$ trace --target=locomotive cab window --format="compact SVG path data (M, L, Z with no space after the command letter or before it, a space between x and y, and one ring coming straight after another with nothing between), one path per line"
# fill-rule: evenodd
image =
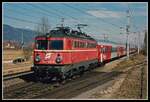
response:
M36 40L36 49L42 50L46 50L47 48L47 40Z
M49 49L52 50L63 50L63 40L53 40L49 41Z

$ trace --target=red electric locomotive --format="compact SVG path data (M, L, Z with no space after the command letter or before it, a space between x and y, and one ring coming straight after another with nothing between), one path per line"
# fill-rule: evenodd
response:
M82 31L77 31L73 30L71 31L69 27L56 27L56 29L55 30L51 30L48 34L40 36L37 36L35 39L34 61L34 67L33 65L32 69L39 77L44 77L52 79L63 80L67 78L67 77L71 77L74 75L83 73L84 71L89 69L92 67L96 66L98 63L98 57L97 46L96 48L97 43L94 39L84 33L80 32Z

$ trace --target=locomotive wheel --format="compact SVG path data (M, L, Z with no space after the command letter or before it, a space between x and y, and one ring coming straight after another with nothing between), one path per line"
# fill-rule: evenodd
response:
M77 78L76 75L73 75L72 78L73 79L75 80Z
M63 80L60 82L63 86L66 82L66 80Z
M79 74L75 76L78 78L81 77L81 74Z
M67 79L70 81L73 79L71 77Z
M52 86L56 87L59 87L60 85L60 84L57 80L56 83Z
M79 70L79 74L77 75L81 75L80 76L84 74L84 67L80 67Z

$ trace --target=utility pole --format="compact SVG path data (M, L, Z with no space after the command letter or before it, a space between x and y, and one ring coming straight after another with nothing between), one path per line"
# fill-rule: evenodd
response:
M21 46L23 51L24 40L23 42L24 39L23 38L23 31L22 33L22 37Z
M138 55L140 51L140 30L138 33Z
M127 10L127 17L128 23L126 27L127 37L127 43L126 41L127 49L127 57L129 60L129 35L130 31L129 33L130 23L130 17L129 10Z
M123 27L120 27L120 34L124 34L122 32Z
M104 38L104 41L108 41L108 35L107 34L103 34Z
M133 32L134 36L134 48L136 48L136 41L137 43L136 38L136 32Z

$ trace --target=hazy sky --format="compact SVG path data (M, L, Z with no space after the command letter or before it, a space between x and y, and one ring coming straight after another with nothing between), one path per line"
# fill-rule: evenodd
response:
M34 30L37 25L38 24L35 24L40 22L41 17L47 17L49 21L49 23L51 27L52 28L61 23L61 18L64 18L64 23L66 26L75 27L75 25L80 23L89 25L87 27L83 28L83 31L94 37L99 39L103 39L104 38L104 34L107 34L109 40L117 41L121 42L125 42L125 30L121 30L120 27L124 27L125 28L127 24L127 14L126 12L129 8L131 12L131 27L130 31L132 32L136 32L138 31L142 32L147 25L147 7L148 9L147 3L117 3L101 3L103 2L97 3L66 3L60 2L62 3L3 3L3 24L8 24L15 27L32 29ZM131 35L130 39L134 42L135 37ZM143 38L141 36L141 42Z

